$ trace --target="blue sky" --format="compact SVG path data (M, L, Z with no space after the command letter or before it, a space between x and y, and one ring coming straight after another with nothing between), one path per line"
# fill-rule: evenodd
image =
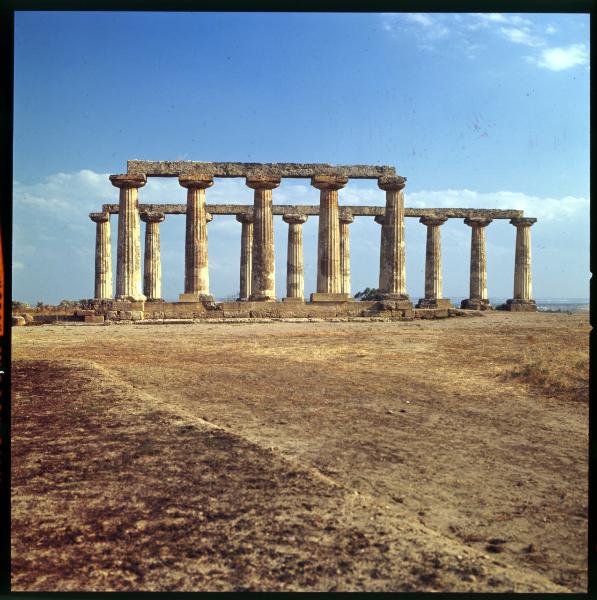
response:
M117 202L118 190L110 185L107 175L126 171L126 159L391 164L407 179L406 206L443 206L520 208L540 220L533 228L534 297L588 297L589 269L589 19L587 15L523 14L96 13L22 12L15 19L14 222L13 297L21 300L55 302L92 296L95 226L86 216L106 202ZM212 293L221 298L237 293L241 226L231 217L216 217L208 228ZM488 226L488 284L490 297L506 298L512 295L515 229L504 220ZM456 299L467 297L470 229L459 220L443 225L444 295ZM353 291L377 284L379 225L359 217L351 227ZM169 216L161 226L164 297L174 300L182 290L184 278L184 217ZM425 229L416 219L406 219L407 287L414 299L423 293ZM175 180L151 179L140 191L141 202L185 202L185 191ZM373 182L351 181L340 193L340 204L384 204L384 194ZM304 180L285 180L274 193L275 203L317 203L319 193ZM252 193L241 179L217 181L207 193L208 202L252 202ZM311 218L305 226L305 292L315 289L317 218ZM275 219L277 293L285 296L286 224ZM114 257L117 217L112 218Z

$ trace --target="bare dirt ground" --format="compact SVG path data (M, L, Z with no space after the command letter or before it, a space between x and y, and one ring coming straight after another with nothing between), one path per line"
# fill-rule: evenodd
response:
M586 591L588 408L588 315L493 313L483 317L409 322L63 326L13 328L13 531L12 590L153 590Z

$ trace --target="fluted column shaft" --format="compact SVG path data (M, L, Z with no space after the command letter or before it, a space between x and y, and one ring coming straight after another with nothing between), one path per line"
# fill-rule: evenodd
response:
M320 190L319 223L318 232L318 254L317 293L334 294L341 293L340 250L340 230L339 223L338 190L345 186L348 180L346 177L336 176L319 175L312 178L311 184Z
M252 280L252 257L253 235L253 216L245 214L237 214L236 219L242 224L241 239L240 268L240 285L239 300L245 301L249 300L251 294Z
M302 226L307 221L307 216L299 215L284 215L283 219L288 225L287 267L286 290L286 299L304 301L304 276L303 253L303 239Z
M205 190L213 185L213 177L204 175L190 175L186 176L179 176L179 184L187 189L185 252L185 269L184 294L191 294L197 296L209 296L208 246L207 235L207 225L205 203Z
M427 227L426 253L425 276L425 299L432 300L442 299L442 279L441 256L441 249L440 226L447 221L446 217L435 218L423 217L419 221Z
M159 224L164 221L165 217L164 213L154 212L145 212L140 215L141 220L146 223L145 238L143 289L145 295L149 301L156 301L162 299L161 286L161 267L160 244L160 237Z
M94 298L98 300L112 299L112 271L111 248L110 221L110 213L105 213L91 213L89 218L96 223L95 265Z
M374 221L381 226L380 233L380 251L378 289L383 291L387 286L387 269L386 269L388 250L388 237L387 235L388 229L384 227L385 216L379 215L374 217Z
M146 180L144 175L111 175L110 180L112 184L120 189L118 227L117 265L116 300L129 300L138 301L145 300L145 296L141 292L140 228L137 189L145 185Z
M490 308L488 297L486 267L486 246L485 229L492 221L492 219L477 217L471 217L464 220L465 224L471 227L470 281L469 298L462 301L462 308L478 309L484 310Z
M262 177L246 177L246 184L254 190L254 204L253 208L254 224L253 238L251 299L259 301L275 301L276 297L275 290L275 266L272 205L272 190L279 186L280 178Z
M516 226L515 270L514 271L514 284L513 297L515 300L530 301L532 297L531 253L531 235L530 228L536 221L536 219L530 218L521 218L519 219L513 219L509 222Z
M340 243L340 265L341 287L340 291L347 294L351 294L350 250L349 226L353 221L354 219L352 215L347 213L340 213L339 221Z
M386 229L385 233L387 246L380 270L380 290L383 295L408 299L406 291L405 254L404 233L404 195L402 191L406 184L406 178L398 176L391 177L380 177L378 181L378 187L386 192L386 199L385 218L382 227Z

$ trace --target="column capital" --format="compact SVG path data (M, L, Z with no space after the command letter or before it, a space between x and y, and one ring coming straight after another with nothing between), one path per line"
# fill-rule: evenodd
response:
M109 178L113 186L120 188L138 188L143 187L146 183L146 175L118 174L114 175L110 175Z
M213 214L211 213L206 212L205 214L205 218L207 223L211 222L213 219Z
M251 212L247 212L241 213L236 214L236 220L241 223L248 223L250 224L254 222L254 216L252 210Z
M261 189L269 190L277 188L280 184L281 178L279 177L263 175L250 175L246 177L246 185L252 189L256 190Z
M145 211L140 213L140 218L143 222L148 223L159 223L165 221L165 214L162 212L149 211Z
M106 222L110 220L110 214L107 212L98 212L94 213L90 213L89 216L92 221L97 223L102 222Z
M344 187L348 181L348 177L339 175L314 175L311 179L311 185L322 191L336 191Z
M283 221L289 224L303 224L307 221L308 217L307 215L292 213L282 215Z
M178 177L179 183L182 187L189 189L205 189L211 187L213 184L213 176L209 175L199 174L194 175L181 175Z
M463 220L465 224L472 227L476 226L481 227L486 227L494 220L490 218L478 217L468 217Z
M422 216L419 220L420 223L427 226L440 226L446 222L448 218L444 216Z
M529 227L533 225L537 220L536 218L524 217L520 217L518 218L514 218L509 221L510 223L511 224L517 227Z
M378 178L378 187L385 191L398 191L402 190L405 186L407 181L405 177L399 176L383 176Z
M354 219L353 214L349 212L344 210L340 210L339 215L339 219L340 223L347 224L353 223Z
M382 225L384 225L385 221L385 215L376 215L374 218L374 220L377 224Z

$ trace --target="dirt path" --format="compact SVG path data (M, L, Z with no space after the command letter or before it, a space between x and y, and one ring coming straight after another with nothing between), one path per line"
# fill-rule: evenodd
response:
M76 360L87 369L102 372L106 389L121 396L117 406L125 406L133 394L145 399L148 409L177 414L184 421L200 418L226 429L228 435L286 464L303 465L318 480L366 503L351 527L362 528L368 518L385 531L408 523L412 539L426 539L434 548L460 556L469 551L531 586L532 573L577 592L586 589L587 409L583 367L579 367L577 392L569 367L563 375L568 388L551 393L542 385L526 384L511 376L519 366L543 351L563 366L588 348L588 318L563 315L496 315L483 318L417 323L312 323L308 324L74 327L44 327L19 330L14 345L15 361L40 359L51 348L53 361ZM380 589L492 589L489 579L502 590L499 576L472 573L452 579L443 575L410 578L389 559L388 575L377 581L355 556L344 559L361 574L355 579L344 575L291 589ZM427 564L402 537L402 550L410 569ZM261 581L256 589L277 589L270 578L250 575L250 587ZM319 512L319 491L308 502ZM373 533L376 543L387 544L383 536ZM209 589L234 589L214 583ZM177 444L170 445L167 452L176 452Z

